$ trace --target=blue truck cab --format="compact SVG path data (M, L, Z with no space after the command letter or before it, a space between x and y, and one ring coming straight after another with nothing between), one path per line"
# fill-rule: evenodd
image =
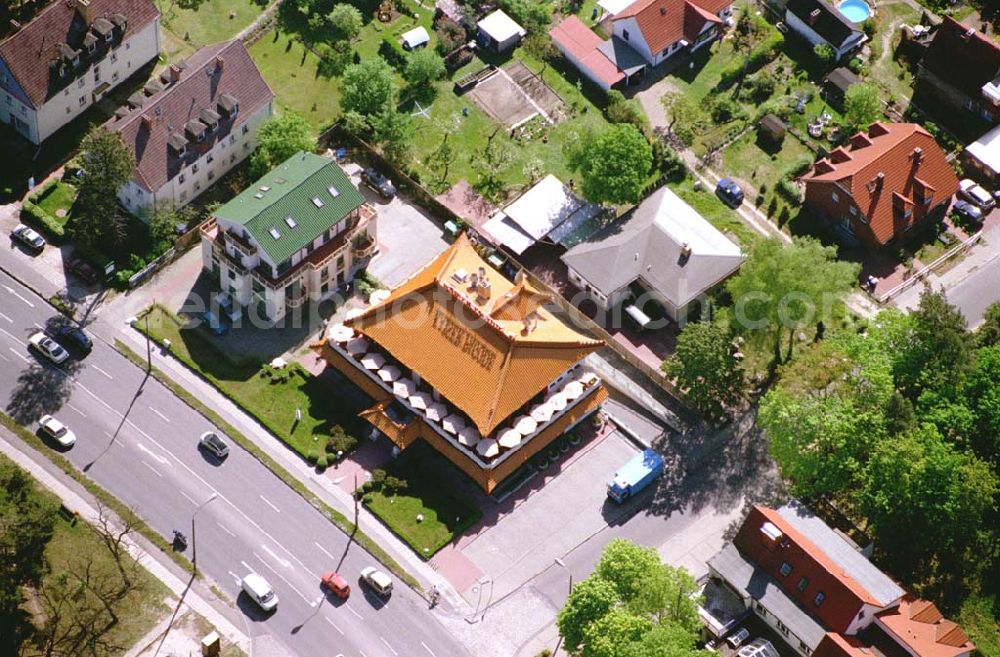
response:
M647 449L632 458L617 471L607 487L607 493L609 498L618 503L623 502L643 489L658 477L664 471L664 462L663 457L652 449Z

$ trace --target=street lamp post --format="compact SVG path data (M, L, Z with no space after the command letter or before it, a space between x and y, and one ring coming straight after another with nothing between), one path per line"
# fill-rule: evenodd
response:
M196 508L192 515L191 522L191 534L192 556L192 563L195 576L197 573L197 564L196 557L197 553L196 548L195 519L198 513L208 504L213 501L218 497L218 493L212 493L212 495L200 504Z
M568 593L572 594L573 578L573 573L569 570L564 561L561 558L557 557L554 560L555 563L567 572L569 578L568 589Z

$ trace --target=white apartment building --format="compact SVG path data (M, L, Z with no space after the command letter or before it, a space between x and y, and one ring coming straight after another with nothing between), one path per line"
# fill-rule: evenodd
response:
M151 0L58 0L43 9L25 26L12 25L15 32L0 42L0 120L37 145L78 116L159 54L159 12Z
M133 95L105 127L118 133L134 154L137 164L132 179L119 190L118 197L123 206L138 216L147 218L154 207L171 206L180 207L191 201L254 151L259 127L272 114L274 95L240 40L205 46L184 62L168 67L141 92Z
M317 302L333 296L339 287L352 279L377 251L376 211L365 200L336 162L318 155L300 152L274 169L217 211L201 228L203 266L239 307L249 307L252 316L277 321L291 309L300 307L307 301Z

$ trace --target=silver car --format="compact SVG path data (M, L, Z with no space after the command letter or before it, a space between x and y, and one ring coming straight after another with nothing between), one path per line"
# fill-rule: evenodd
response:
M58 365L66 361L71 356L61 345L41 331L38 331L30 336L28 340L30 346L39 352L52 362Z
M199 442L199 446L220 459L225 459L229 452L228 446L215 432L206 432L202 434Z

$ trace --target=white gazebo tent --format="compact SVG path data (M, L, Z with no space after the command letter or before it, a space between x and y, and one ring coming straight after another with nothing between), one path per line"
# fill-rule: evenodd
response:
M447 407L441 403L432 403L427 406L425 412L426 417L433 421L440 421L447 416Z
M327 331L328 340L338 343L345 343L354 337L355 331L351 328L341 323L331 325Z
M425 410L431 402L432 400L429 394L422 392L417 392L409 396L409 402L412 407L419 410Z
M465 419L455 413L444 418L442 422L442 428L449 433L457 435L466 425Z
M577 381L573 381L565 386L560 394L564 395L569 401L579 398L583 393L583 384Z
M367 351L369 344L366 338L362 337L357 337L352 339L347 343L346 348L349 354L356 356L364 354Z
M538 422L530 416L526 415L518 417L515 421L513 428L522 436L529 436L538 428Z
M393 392L397 397L408 398L416 392L417 385L413 380L406 378L397 380L393 384Z
M474 426L467 426L458 432L458 439L459 443L468 447L475 447L482 439L481 433Z
M479 442L476 447L476 450L479 455L488 458L496 457L499 453L499 445L495 439L484 439Z

